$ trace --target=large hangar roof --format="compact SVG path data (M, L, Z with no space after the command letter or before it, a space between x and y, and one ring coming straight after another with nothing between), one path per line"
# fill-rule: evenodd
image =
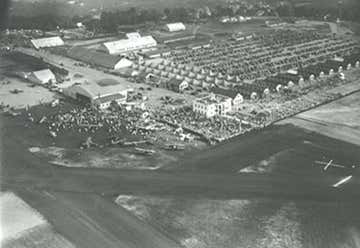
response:
M120 57L107 54L93 50L81 47L75 46L68 50L67 54L70 57L77 60L82 61L86 63L103 67L113 69L117 69L117 68L122 60L125 60L129 62L129 67L132 63L131 62L125 59L120 58Z
M72 94L79 93L93 100L95 100L99 98L108 96L116 94L120 94L128 91L129 89L121 83L111 79L104 79L104 80L97 82L85 82L81 84L77 84L73 85L66 89L67 92L72 92Z
M36 49L50 47L62 46L64 45L64 41L58 36L53 36L55 37L49 37L36 39L32 39L31 42Z
M103 44L109 54L117 54L122 53L128 51L140 49L147 47L156 46L157 44L156 40L151 36L144 36L142 37L134 38L118 40L119 41L107 42Z

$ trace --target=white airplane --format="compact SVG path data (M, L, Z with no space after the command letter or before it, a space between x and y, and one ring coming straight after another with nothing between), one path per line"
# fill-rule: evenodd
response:
M352 175L348 176L342 179L333 185L331 186L337 188L342 185L346 183L350 180L352 179Z
M333 160L331 160L327 162L323 161L315 161L315 164L318 164L324 166L323 170L325 171L330 167L342 168L344 169L349 167L347 167L339 164L333 163ZM357 167L356 165L352 165L351 168L354 169Z

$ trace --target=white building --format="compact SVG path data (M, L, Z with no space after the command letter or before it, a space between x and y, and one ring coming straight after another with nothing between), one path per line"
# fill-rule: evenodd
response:
M124 39L116 41L103 43L101 47L101 49L110 54L119 54L126 53L132 51L139 50L152 47L155 47L157 44L156 40L151 36L145 36L143 37L127 39Z
M127 98L127 94L131 89L124 86L120 83L114 80L110 79L106 79L98 82L87 82L80 84L75 84L69 87L64 90L64 94L70 97L86 104L92 104L98 106L100 109L104 109L108 108L113 100L119 104L125 103Z
M241 108L242 103L244 102L244 98L243 97L240 93L235 90L231 89L226 89L217 87L213 87L212 89L211 87L211 92L217 95L221 95L227 97L228 97L231 99L232 107L232 111L235 112L240 110Z
M51 47L62 46L64 45L64 41L58 36L53 36L55 37L49 37L36 39L32 39L31 42L36 49Z
M224 115L232 111L232 99L228 97L211 93L211 94L208 95L204 97L196 99L193 103L193 111L200 114L204 115L208 118L210 118L219 115Z
M140 33L136 32L130 32L132 33L127 33L126 36L128 39L136 39L141 37Z
M48 69L43 69L45 70L34 71L30 73L27 77L28 80L34 83L40 84L51 83L56 83L56 78L52 71Z
M167 31L172 32L177 32L186 30L186 28L184 24L180 22L176 23L171 23L166 25Z

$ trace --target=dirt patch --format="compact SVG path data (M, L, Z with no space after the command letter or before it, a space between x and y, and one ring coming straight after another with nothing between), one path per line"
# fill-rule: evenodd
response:
M35 154L50 161L50 163L61 166L72 167L108 168L147 169L151 170L158 169L171 162L176 162L177 158L162 151L157 151L155 155L137 154L135 150L131 148L126 149L122 148L91 149L87 150L73 149L68 149L57 147L50 147L42 148L30 148L33 152Z

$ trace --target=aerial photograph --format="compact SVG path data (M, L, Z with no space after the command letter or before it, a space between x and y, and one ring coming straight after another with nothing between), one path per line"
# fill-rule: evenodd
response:
M360 248L360 0L0 0L0 247L5 248Z

